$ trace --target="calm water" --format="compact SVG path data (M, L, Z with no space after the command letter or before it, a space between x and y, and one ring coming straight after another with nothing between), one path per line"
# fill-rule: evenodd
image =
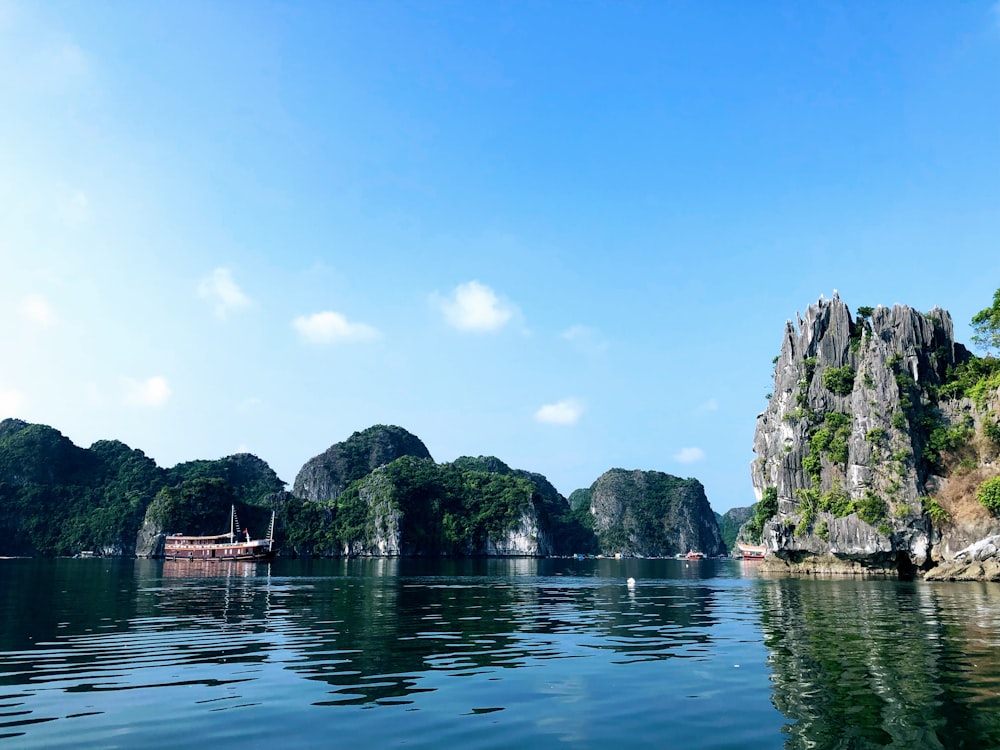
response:
M886 581L763 579L738 562L490 560L486 561L280 561L267 565L85 560L0 560L0 745L20 748L99 747L268 747L599 748L731 748L1000 747L1000 585L936 584Z

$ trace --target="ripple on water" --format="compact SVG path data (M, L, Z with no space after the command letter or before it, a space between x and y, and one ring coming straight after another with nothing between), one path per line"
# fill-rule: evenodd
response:
M251 725L258 740L285 748L340 744L463 748L619 745L626 741L634 747L834 747L836 737L849 737L857 746L887 742L899 747L927 747L942 737L971 746L973 736L997 747L999 606L994 589L856 582L759 581L660 564L606 562L588 569L615 575L576 575L568 562L559 575L375 575L373 565L352 576L350 566L331 564L332 576L218 576L202 579L143 579L133 586L116 586L111 605L98 588L92 594L94 617L75 599L70 610L53 605L33 631L39 642L5 650L0 661L0 735L16 736L17 747L167 747L177 728L207 744L236 744Z

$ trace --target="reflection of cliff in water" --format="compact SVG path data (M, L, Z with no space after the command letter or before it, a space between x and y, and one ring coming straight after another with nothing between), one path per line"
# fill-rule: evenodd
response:
M255 665L266 663L329 686L328 704L408 702L416 692L435 689L443 678L532 666L551 658L583 658L609 652L619 662L703 657L721 619L716 591L703 580L710 571L661 561L569 561L524 559L408 560L380 558L363 560L280 561L275 563L160 561L10 561L23 570L0 589L1 612L22 612L31 622L0 621L0 650L21 652L0 671L13 685L30 673L38 684L66 684L65 664L79 665L74 690L123 690L151 685L204 684L253 679ZM640 582L632 589L624 581L630 574Z
M118 559L16 559L5 560L0 568L0 613L16 613L12 616L0 617L0 651L15 651L31 648L36 644L83 633L127 630L129 620L134 616L137 584L131 562Z
M625 661L701 655L714 623L713 595L707 587L670 581L646 582L637 591L628 589L621 578L613 581L592 574L574 577L564 570L565 584L548 569L538 578L539 566L549 567L548 561L513 560L394 561L389 560L325 562L315 567L329 571L329 565L340 565L344 578L325 577L305 586L310 577L288 579L293 586L279 596L282 610L289 613L289 625L298 635L293 645L301 659L287 668L335 687L332 703L396 702L421 689L427 677L436 672L457 676L479 671L524 667L539 659L565 657L567 633L583 647L576 656L587 656L587 648L614 650ZM395 575L372 575L364 566L396 565Z
M782 579L759 585L765 642L770 651L775 706L794 723L787 726L787 748L881 748L1000 747L1000 701L996 690L1000 676L1000 657L991 646L1000 636L1000 590L985 585L937 587L916 583Z

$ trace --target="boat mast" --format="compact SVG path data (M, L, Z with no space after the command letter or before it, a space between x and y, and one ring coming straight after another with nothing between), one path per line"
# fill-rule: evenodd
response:
M229 535L231 544L234 540L235 534L235 505L232 505L231 508L230 526L231 526Z
M268 535L269 546L268 549L269 552L273 550L273 535L275 519L275 511L272 510L272 515L269 528Z

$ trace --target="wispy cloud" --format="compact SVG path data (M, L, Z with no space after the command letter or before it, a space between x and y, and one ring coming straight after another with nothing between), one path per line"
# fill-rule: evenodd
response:
M509 302L501 298L488 286L474 280L457 286L447 298L441 299L435 296L434 300L444 315L446 322L451 326L461 331L479 333L498 331L512 319L517 311L516 307Z
M216 269L199 283L198 292L200 297L214 304L214 309L217 316L224 319L231 312L248 307L251 303L250 299L241 289L235 281L229 269L220 267Z
M61 93L78 88L93 79L93 65L87 52L73 41L63 38L39 41L30 33L24 35L13 44L8 44L12 54L2 54L7 51L0 48L0 57L6 63L0 73L0 80L8 81L22 89L32 89L56 93ZM6 11L0 2L0 30L16 30L20 24L15 15Z
M105 404L105 399L103 394L97 384L93 382L88 382L84 387L85 397L88 404L95 407L103 407Z
M716 398L711 398L697 406L696 411L700 413L711 412L717 411L719 408L719 404Z
M331 311L323 311L309 315L299 316L292 321L292 326L296 329L303 340L316 344L331 344L345 342L362 342L375 340L381 337L380 330L368 324L349 321L344 315Z
M92 212L90 200L86 192L79 188L74 188L61 183L57 188L56 209L59 220L71 227L81 227L89 223L92 217Z
M535 413L534 418L540 423L556 425L572 425L578 422L584 411L584 404L577 399L570 398L554 403L541 406Z
M680 463L687 464L696 462L701 460L706 456L703 450L697 447L684 447L677 453L673 455L673 459Z
M239 413L246 413L255 410L263 405L264 401L259 397L253 396L245 399L236 406L236 411Z
M123 378L124 389L123 402L129 406L148 408L158 408L163 406L169 399L171 395L171 390L167 379L162 376L155 376L139 381L129 378Z
M600 354L607 350L608 346L608 342L603 338L598 330L593 328L581 325L574 325L562 333L561 337L567 340L579 351L589 354Z
M0 383L0 418L14 417L19 416L24 400L23 394L18 390L4 386L4 384Z
M19 313L23 319L35 325L46 328L54 326L57 321L57 317L52 307L44 296L40 294L34 293L26 296L22 299L19 308Z
M48 47L42 51L36 62L41 69L41 73L50 80L60 83L88 76L91 71L91 65L88 54L73 41L62 41Z

